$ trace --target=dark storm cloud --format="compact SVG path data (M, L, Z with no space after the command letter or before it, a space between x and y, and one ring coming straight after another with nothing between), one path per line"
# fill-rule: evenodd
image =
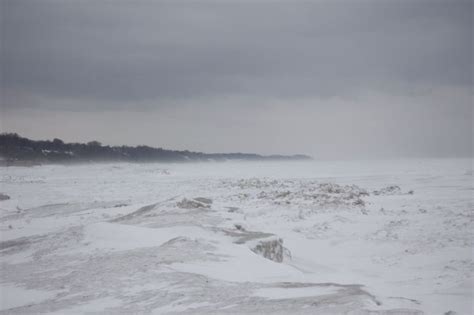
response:
M163 106L171 100L224 97L229 95L262 98L324 97L341 96L362 90L373 89L395 93L416 86L472 86L472 19L472 1L367 1L263 2L133 1L51 1L3 0L2 5L2 44L1 48L3 107L11 109L26 106L38 108L52 106L49 100L60 99L79 100L84 108L108 109L128 106L134 102L144 107ZM20 101L29 94L44 101L31 104ZM77 102L65 102L62 107L78 107Z
M473 1L404 0L268 1L125 1L1 0L1 98L0 129L39 139L60 137L67 141L87 141L95 139L110 144L144 144L163 147L213 152L241 151L263 153L304 153L327 158L422 156L472 156L473 142L473 47Z

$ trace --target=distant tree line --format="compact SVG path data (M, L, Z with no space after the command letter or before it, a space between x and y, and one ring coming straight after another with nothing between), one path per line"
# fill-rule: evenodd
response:
M201 161L246 160L303 160L312 159L308 156L302 155L296 155L288 156L278 155L264 156L255 154L237 153L221 153L209 154L198 152L168 150L160 148L155 148L143 145L134 147L128 146L105 146L97 141L91 141L87 143L66 143L60 139L56 138L51 141L37 141L22 137L15 133L2 133L0 136L0 157L3 164L10 164L39 163L98 162L116 161L137 162L174 162Z

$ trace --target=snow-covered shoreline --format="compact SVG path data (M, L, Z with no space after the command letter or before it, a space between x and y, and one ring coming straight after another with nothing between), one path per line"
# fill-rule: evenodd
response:
M471 159L418 160L385 161L339 161L171 164L99 164L67 166L53 165L1 168L0 173L0 191L11 198L0 202L1 264L0 313L22 313L55 312L59 314L84 312L229 313L383 314L390 311L400 314L444 314L450 311L460 314L471 314L473 305L473 183Z

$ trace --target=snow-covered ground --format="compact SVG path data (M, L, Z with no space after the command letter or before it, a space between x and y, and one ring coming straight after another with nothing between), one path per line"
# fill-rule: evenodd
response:
M1 256L0 313L50 313L61 314L90 312L111 313L167 313L378 314L473 314L473 294L473 161L468 159L425 160L413 160L332 162L236 162L187 164L102 164L67 166L8 167L0 169L0 192L11 197L0 202Z

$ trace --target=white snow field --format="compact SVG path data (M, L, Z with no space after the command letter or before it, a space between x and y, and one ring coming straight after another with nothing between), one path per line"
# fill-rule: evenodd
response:
M177 164L99 164L67 166L4 167L0 169L0 192L11 198L0 202L1 255L0 314L48 313L53 314L99 313L278 314L473 314L473 160L469 159L312 162L220 162Z

